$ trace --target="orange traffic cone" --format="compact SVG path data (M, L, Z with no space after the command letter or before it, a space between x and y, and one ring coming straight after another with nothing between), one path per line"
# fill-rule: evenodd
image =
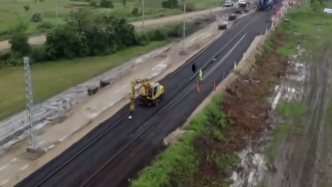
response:
M200 85L201 84L197 84L197 91L199 94L201 90Z

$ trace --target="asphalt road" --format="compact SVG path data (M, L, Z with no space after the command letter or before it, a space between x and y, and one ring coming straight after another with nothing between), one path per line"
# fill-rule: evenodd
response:
M126 106L113 116L101 124L87 135L80 141L76 143L60 155L16 185L18 187L33 187L37 186L50 187L73 187L80 186L94 173L111 158L115 159L110 162L103 173L108 174L97 177L99 182L95 183L97 179L86 185L95 187L98 186L120 186L127 177L132 174L133 170L138 170L141 161L154 154L156 144L160 144L163 138L175 129L184 123L190 114L203 100L213 89L213 83L218 84L222 79L222 75L224 71L228 71L232 68L235 61L238 62L253 40L258 34L264 32L270 24L269 19L271 13L261 12L257 12L238 21L236 25L198 56L187 63L175 73L171 74L160 81L165 87L166 92L163 103L154 108L146 108L138 107L131 121L127 119L129 107ZM204 75L208 75L211 70L211 75L204 80L201 93L197 94L194 83L197 79L191 68L193 62L199 70L202 66ZM95 144L89 148L81 152L91 142ZM103 133L105 135L97 141L92 142ZM126 151L120 154L117 153L125 147ZM63 165L66 165L62 169L56 170ZM135 139L140 134L140 140ZM134 142L129 146L128 142ZM213 58L217 59L215 61L211 60ZM167 106L172 102L172 106ZM100 180L106 181L105 183Z

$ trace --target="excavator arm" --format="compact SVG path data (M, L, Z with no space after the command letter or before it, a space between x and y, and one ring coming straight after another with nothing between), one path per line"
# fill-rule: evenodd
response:
M148 89L150 85L150 80L148 79L139 79L135 78L131 81L131 85L130 100L130 113L133 113L135 111L135 107L136 87L138 84L142 84L142 88L141 89L140 94L145 95L148 93ZM131 118L131 114L129 117Z

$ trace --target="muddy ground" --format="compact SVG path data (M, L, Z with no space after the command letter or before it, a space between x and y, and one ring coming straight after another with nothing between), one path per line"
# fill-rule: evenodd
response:
M282 123L287 129L284 138L280 140L279 145L277 145L278 152L275 156L274 162L275 170L269 177L268 186L275 187L283 186L288 187L325 187L332 185L332 172L330 168L332 163L331 156L332 147L330 135L332 134L330 113L331 101L331 65L332 61L330 57L332 50L331 43L325 42L315 49L308 51L304 49L299 45L296 51L297 54L292 56L286 77L281 83L281 98L279 103L290 103L288 107L280 109L282 119L280 121L280 116L274 119L277 125ZM285 110L294 110L288 112L289 116L285 116Z

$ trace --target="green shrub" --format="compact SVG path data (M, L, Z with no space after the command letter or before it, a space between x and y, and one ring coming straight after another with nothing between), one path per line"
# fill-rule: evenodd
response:
M132 9L132 15L137 16L139 14L138 9L137 7L136 7Z
M39 24L38 24L36 28L41 31L44 32L53 28L54 28L54 24L53 23L48 21L45 21L43 22Z
M47 59L46 51L44 46L37 46L33 48L30 56L32 61L32 64L36 63L40 63L46 61Z
M30 6L29 5L26 5L22 7L27 11L29 11L30 10Z
M190 2L187 2L186 5L186 12L192 12L196 10L195 7L194 3ZM179 6L180 10L183 11L184 11L184 6L182 2Z
M167 38L168 37L166 32L164 30L160 29L154 29L156 30L151 30L147 32L147 34L150 40L156 41L161 40L163 40Z
M24 56L29 54L31 50L31 46L28 42L28 35L25 33L21 32L17 32L13 34L12 35L9 41L9 42L11 46L11 52L19 55Z
M162 2L162 6L163 8L167 8L171 9L179 7L178 6L178 0L166 0Z
M30 22L41 22L43 20L43 16L41 11L36 11L38 12L33 13L30 20L32 21Z
M150 40L150 39L146 33L136 33L136 40L138 44L138 45L142 45L143 46L149 44Z
M98 7L97 3L93 1L94 2L90 2L89 5L90 6L94 7Z
M102 0L100 3L100 7L107 8L114 8L113 2L109 0Z

